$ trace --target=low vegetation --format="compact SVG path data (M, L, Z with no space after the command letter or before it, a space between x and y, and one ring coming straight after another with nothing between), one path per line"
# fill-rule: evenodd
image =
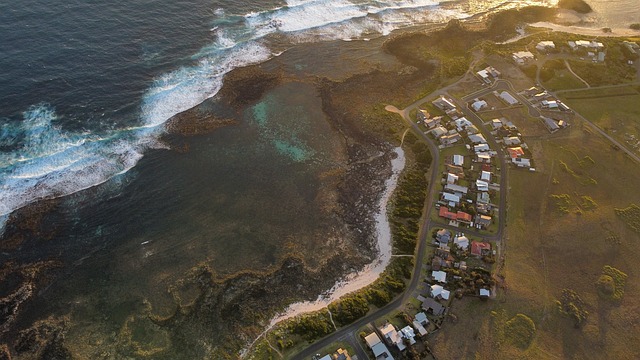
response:
M637 233L640 233L640 208L637 204L632 204L625 208L616 208L615 212L625 223L628 226Z
M586 308L586 304L582 299L574 290L570 289L563 289L560 299L556 301L557 306L560 313L572 319L576 328L579 327L585 323L589 314Z
M633 23L629 25L629 28L635 30L640 30L640 23Z
M553 194L549 196L555 201L555 205L558 211L563 214L566 214L570 212L570 208L569 208L572 203L571 198L569 194Z
M601 276L598 279L596 283L598 294L603 298L617 302L621 300L624 295L625 289L625 285L628 275L612 266L607 265L603 267Z

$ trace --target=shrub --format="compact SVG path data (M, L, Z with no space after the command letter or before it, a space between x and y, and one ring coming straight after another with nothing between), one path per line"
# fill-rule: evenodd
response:
M589 312L584 308L586 307L584 302L578 294L574 291L570 289L563 289L560 300L557 301L558 309L560 313L573 319L575 328L579 327L586 322Z
M633 23L629 25L629 28L635 30L640 30L640 23Z
M523 314L518 314L506 322L504 331L507 340L514 345L522 349L528 348L532 341L535 335L536 329L535 325L532 319Z
M598 290L598 294L603 298L615 301L620 301L624 295L624 291L627 275L623 272L609 265L605 265L602 270L602 274L596 282L596 286Z
M634 232L640 233L640 208L636 204L632 204L625 208L616 208L615 212Z

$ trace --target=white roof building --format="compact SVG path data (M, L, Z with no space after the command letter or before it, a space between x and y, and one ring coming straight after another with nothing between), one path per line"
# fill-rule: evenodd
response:
M453 164L457 166L463 166L464 162L464 157L465 156L456 154L457 155L453 155Z
M456 128L460 131L464 129L469 126L472 126L472 124L469 120L464 117L462 117L455 120Z
M442 110L448 110L455 109L456 107L451 100L443 96L440 96L440 97L432 102L434 105Z
M555 49L555 45L553 41L541 41L536 45L536 49L541 52L553 49Z
M489 186L488 182L481 180L476 180L476 186L478 191L482 191L484 192L489 191Z
M502 91L504 92L500 93L500 98L510 105L515 105L519 103L517 99L516 99L507 91Z
M402 338L402 334L398 333L393 324L388 323L379 329L382 335L390 342L397 346L398 350L403 351L406 347Z
M534 56L531 52L527 51L520 51L512 54L512 57L515 62L519 65L523 65L528 62L534 60Z
M474 134L468 136L469 140L474 144L480 144L487 143L487 142L483 135L481 134Z
M443 193L443 200L457 204L460 202L460 197L457 195L448 193L444 192L446 193Z
M479 192L477 196L477 201L478 203L489 204L490 202L490 196L488 192Z
M438 126L431 130L431 132L435 138L438 138L447 133L447 129L442 126Z
M480 289L479 294L480 296L484 296L489 297L490 295L490 290L486 289Z
M458 176L454 174L448 173L447 176L447 183L450 184L455 184L455 182L457 182L459 178Z
M327 354L328 355L326 355L319 359L320 360L332 360L331 356Z
M491 161L491 157L489 154L485 153L480 153L478 154L477 155L477 161L483 163L490 163Z
M491 150L488 144L484 143L485 144L479 144L474 146L474 152L478 153L479 152L486 152Z
M416 343L415 338L415 334L414 329L410 326L406 326L400 330L400 332L403 338L408 340L411 346L412 345Z
M504 137L503 139L503 143L508 146L521 144L521 140L517 137L514 136L510 137Z
M501 128L503 125L500 119L492 119L491 121L491 125L494 130Z
M457 194L467 194L468 190L468 188L464 186L462 186L455 184L446 184L444 188L446 191L450 191Z
M440 295L443 299L448 300L450 296L450 291L445 289L440 285L432 285L431 288L430 293L433 298L439 297Z
M459 247L462 249L467 249L469 246L469 240L466 236L462 235L463 236L456 236L454 239L454 243Z
M429 322L429 321L425 313L424 312L420 312L415 315L415 321L416 321L421 324L427 325Z
M476 101L471 105L474 110L476 112L488 106L488 104L483 100L480 100Z
M512 161L515 164L519 167L531 167L530 159L524 158L513 158Z
M558 107L557 101L554 100L550 101L544 100L542 101L541 102L542 106L551 109L557 109Z
M489 182L491 179L491 173L487 171L482 171L481 174L480 180L481 178L481 180Z
M442 271L432 271L432 276L434 279L436 281L440 283L446 283L446 276L447 276L446 272Z
M421 336L425 336L427 333L427 331L421 323L416 320L415 319L412 323L412 324L418 332L419 335Z

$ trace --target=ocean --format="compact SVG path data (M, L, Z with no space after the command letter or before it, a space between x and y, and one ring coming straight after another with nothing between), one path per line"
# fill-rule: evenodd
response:
M388 36L395 30L465 18L501 8L533 4L552 5L555 1L464 0L441 2L433 0L378 1L364 0L214 1L184 0L107 1L48 0L0 3L0 127L0 236L10 213L42 199L60 198L56 211L61 224L54 238L0 252L0 261L31 262L54 258L65 264L50 286L39 293L38 308L20 320L23 325L52 313L68 315L78 340L87 323L106 323L99 331L117 331L129 315L145 308L140 299L152 297L156 309L171 301L166 286L198 263L211 263L220 275L272 266L282 258L284 249L306 252L321 251L325 245L317 243L335 223L325 211L312 205L319 194L317 180L336 166L341 140L327 125L315 88L307 84L291 84L278 87L258 102L242 112L239 124L193 140L188 153L173 152L161 139L168 119L207 100L215 111L217 94L227 73L239 67L267 62L287 52L289 70L309 75L348 76L350 64L385 56L367 49L367 40ZM596 24L605 24L616 15L600 0L592 2L598 10ZM312 43L317 50L327 43L327 52L338 51L344 43L344 56L323 58L309 51ZM630 0L616 4L620 12L638 4ZM0 287L2 297L11 289Z

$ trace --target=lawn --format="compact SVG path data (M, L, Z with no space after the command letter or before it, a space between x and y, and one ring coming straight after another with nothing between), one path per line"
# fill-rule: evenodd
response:
M553 91L562 90L575 89L586 88L586 85L567 70L556 70L552 78L542 84L548 89Z

